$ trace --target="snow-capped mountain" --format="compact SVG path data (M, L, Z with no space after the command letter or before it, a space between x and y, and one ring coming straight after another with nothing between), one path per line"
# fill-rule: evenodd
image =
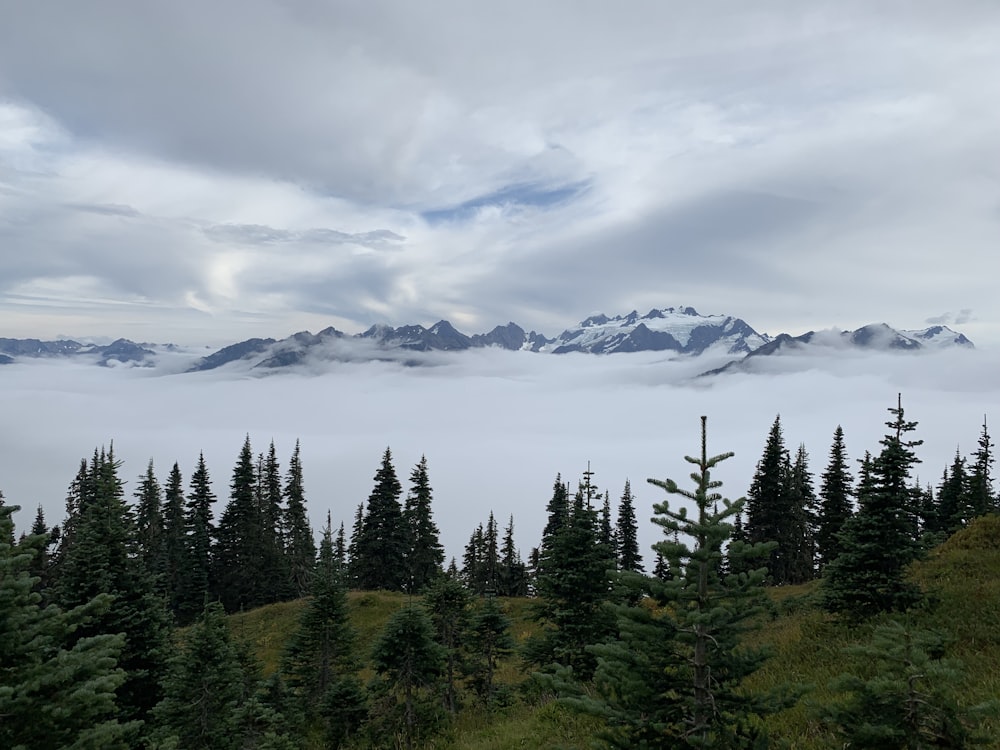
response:
M907 351L973 346L964 335L940 325L920 330L896 330L885 324L872 324L853 331L826 330L795 336L781 334L773 338L757 332L742 319L723 315L701 315L693 307L667 307L640 315L637 311L612 317L601 314L591 316L552 339L511 322L482 334L466 335L444 319L426 329L423 325L391 326L377 324L360 334L349 335L329 326L315 335L305 330L283 339L255 338L232 344L190 363L190 358L180 367L190 372L212 370L240 363L243 368L274 370L313 362L390 360L410 365L428 362L427 352L455 352L487 347L516 351L558 354L574 353L611 354L634 352L667 352L685 358L711 354L714 360L738 358L705 374L753 369L753 362L764 356L823 348L856 350ZM68 340L46 342L35 339L0 339L0 364L10 364L25 358L54 357L80 357L106 366L120 364L153 366L164 347L120 339L108 345L86 344Z
M579 327L565 331L542 350L555 353L584 352L603 354L644 351L672 351L685 354L700 354L711 348L730 354L745 354L767 343L770 338L757 332L741 319L720 315L702 316L692 307L655 309L640 317L637 311L612 318L602 315L593 316L581 322Z

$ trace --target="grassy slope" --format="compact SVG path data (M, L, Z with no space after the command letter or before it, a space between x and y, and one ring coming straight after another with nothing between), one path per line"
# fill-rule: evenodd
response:
M961 701L971 705L1000 695L1000 517L982 519L935 550L927 560L915 565L913 575L930 595L931 604L924 610L908 614L904 621L917 627L944 630L955 640L948 655L964 661L966 678ZM845 670L844 647L867 640L871 625L852 628L834 622L810 604L817 584L774 590L775 612L755 638L774 654L748 685L752 689L764 689L791 682L813 686L800 705L769 720L773 735L787 740L793 749L832 748L832 740L810 717L810 705L830 701L829 681ZM584 748L591 734L592 720L567 714L553 705L536 708L520 705L489 716L471 708L461 713L449 735L434 742L433 747L472 750L506 750L514 748ZM283 642L295 628L302 601L274 605L232 617L234 633L252 642L268 673L277 667ZM350 612L359 636L361 653L366 653L387 618L407 601L406 595L383 592L351 592ZM517 641L522 642L534 629L528 600L504 601ZM498 678L514 684L523 678L522 664L514 657L505 664ZM1000 719L987 728L998 739L985 747L1000 750Z

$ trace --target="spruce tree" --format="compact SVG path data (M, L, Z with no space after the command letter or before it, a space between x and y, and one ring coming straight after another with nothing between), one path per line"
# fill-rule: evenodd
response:
M157 587L162 590L164 576L166 572L166 564L164 542L164 521L162 504L163 500L162 490L155 475L153 460L149 460L146 471L139 479L139 483L134 495L136 499L136 520L135 539L137 547L137 553L146 570L157 579Z
M427 590L424 597L424 606L434 626L435 640L444 650L445 659L443 666L443 703L446 710L453 714L459 710L458 689L458 681L464 667L463 651L469 620L470 593L455 579L445 576L440 576L435 579Z
M965 459L956 451L951 467L945 469L937 493L933 513L926 521L925 528L927 532L945 535L949 535L966 525L971 518L971 512L967 500L968 481Z
M788 521L791 532L789 536L789 574L788 579L790 583L801 583L811 580L815 577L817 510L817 500L808 463L808 455L804 445L800 444L791 467L789 482L790 507L794 516Z
M617 518L616 536L618 543L618 569L624 571L643 572L643 565L638 542L638 528L634 506L634 499L629 480L626 481L622 496L619 502Z
M47 542L44 536L30 535L15 546L11 516L19 507L0 505L0 718L0 747L16 750L87 748L124 749L134 746L139 722L119 723L116 693L127 677L117 664L125 644L125 635L106 633L79 638L74 631L89 620L104 618L112 605L113 597L104 592L66 611L54 605L41 606L41 596L35 589L37 581L30 573L33 558L39 555Z
M896 407L887 409L894 418L885 424L891 429L880 442L883 447L879 455L870 462L870 474L859 483L859 511L843 525L840 537L841 554L826 567L822 601L824 608L852 620L863 619L882 612L907 609L921 598L920 590L906 579L906 569L918 556L919 548L914 538L910 513L915 500L910 481L910 468L919 461L913 449L923 442L918 440L907 440L906 436L915 429L917 423L906 421L900 397Z
M316 555L316 548L306 509L306 503L299 441L297 440L290 462L283 491L285 503L284 519L285 539L284 545L293 596L304 596L309 589L311 572Z
M500 659L507 656L513 652L516 644L510 632L511 622L501 609L496 597L486 596L473 616L468 629L468 642L470 657L470 674L472 688L486 709L490 711L498 700L498 691L495 679Z
M257 496L257 512L259 519L257 546L259 577L256 587L256 601L261 604L298 598L299 594L293 587L289 563L285 553L285 511L283 507L283 494L282 481L275 446L272 439L267 454L258 463Z
M360 574L362 563L359 553L364 525L364 503L362 502L357 507L353 524L351 536L347 549L347 582L350 589L360 589Z
M499 566L497 595L508 597L522 597L528 595L528 571L514 542L514 520L512 514L505 529L503 541L501 545Z
M853 513L852 499L853 489L853 479L848 469L847 458L842 426L838 425L834 433L827 466L822 475L819 493L820 503L816 541L818 562L821 570L840 554L839 534L844 524Z
M404 509L404 518L408 532L409 547L407 559L409 572L407 585L410 592L419 592L441 574L444 557L444 550L439 540L439 532L431 513L432 493L428 477L426 456L422 456L420 462L415 466L410 475L411 488L407 496Z
M374 477L375 485L369 497L366 512L362 520L356 551L357 562L351 561L357 575L357 585L363 589L403 590L407 573L408 536L399 499L402 493L402 488L394 469L390 450L386 447L380 467Z
M988 432L985 417L977 449L973 454L969 465L968 480L968 490L969 502L974 518L998 510L997 499L993 486L992 466L995 462L994 445Z
M219 520L213 557L213 578L215 595L228 612L241 611L263 603L259 588L262 574L260 542L263 522L257 490L259 472L255 464L249 437L247 434L233 471L230 486L230 499Z

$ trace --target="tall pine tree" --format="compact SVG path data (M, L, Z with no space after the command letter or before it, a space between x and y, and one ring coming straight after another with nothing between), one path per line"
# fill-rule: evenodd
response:
M441 574L444 557L444 550L439 540L439 531L432 517L431 505L432 501L432 491L429 481L426 456L422 456L420 462L415 466L410 475L411 488L407 496L404 511L404 519L408 532L409 549L407 558L409 571L408 590L418 592L422 590Z
M849 471L842 427L838 425L834 433L827 466L822 475L819 493L820 505L816 538L818 562L821 570L840 554L839 534L844 524L853 513L852 497L853 491L853 479Z
M362 518L352 568L357 578L357 587L364 589L402 590L406 582L407 571L408 535L399 500L402 493L402 488L393 466L390 449L386 448L379 468L374 477L375 484L369 497L366 512Z
M309 589L311 573L316 555L316 548L306 509L306 504L300 448L298 439L289 464L283 491L285 503L284 520L285 539L284 544L291 589L294 596L304 596Z

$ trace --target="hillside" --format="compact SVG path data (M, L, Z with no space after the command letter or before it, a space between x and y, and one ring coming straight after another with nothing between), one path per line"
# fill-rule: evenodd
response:
M962 705L972 705L1000 696L1000 516L984 517L940 545L911 571L928 595L928 604L920 610L894 618L912 627L937 630L947 635L948 656L964 663L965 682L958 697ZM791 747L807 750L832 747L833 740L813 717L814 707L831 701L830 682L849 666L843 649L867 641L873 627L889 619L884 617L854 628L835 622L812 605L818 584L772 589L773 610L755 639L772 650L772 657L747 685L752 689L766 689L791 682L812 687L796 707L768 720L773 737L788 741ZM594 725L591 718L574 715L553 704L532 705L518 704L490 715L471 708L461 712L449 735L438 738L432 747L477 750L506 750L516 748L587 748ZM283 643L294 630L302 601L273 605L230 617L233 633L251 642L268 673L276 668ZM384 592L351 592L350 605L352 621L359 634L359 647L364 654L392 613L407 602L406 595ZM503 600L516 640L521 644L534 629L528 598ZM508 684L519 683L527 674L517 657L508 658L498 678ZM1000 749L1000 717L993 717L983 726L994 739L982 747Z

